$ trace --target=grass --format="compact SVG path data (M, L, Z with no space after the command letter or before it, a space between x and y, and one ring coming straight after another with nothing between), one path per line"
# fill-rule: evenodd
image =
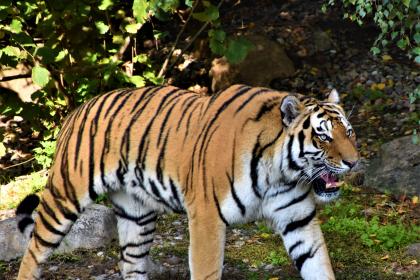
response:
M27 195L31 193L36 193L42 190L46 184L47 178L47 173L44 169L43 171L35 172L29 175L18 177L13 181L5 185L0 185L0 210L11 209L16 207L23 198Z

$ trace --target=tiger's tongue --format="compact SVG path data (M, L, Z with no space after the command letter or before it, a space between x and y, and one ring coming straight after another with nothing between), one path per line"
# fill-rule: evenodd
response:
M337 186L336 182L336 178L333 176L329 174L325 174L321 175L322 176L320 177L324 180L326 184L326 188L333 188Z

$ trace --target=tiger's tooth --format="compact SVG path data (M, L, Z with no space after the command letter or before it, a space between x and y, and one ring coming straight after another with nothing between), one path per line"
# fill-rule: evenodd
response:
M331 188L332 184L331 183L327 183L326 186L326 188Z

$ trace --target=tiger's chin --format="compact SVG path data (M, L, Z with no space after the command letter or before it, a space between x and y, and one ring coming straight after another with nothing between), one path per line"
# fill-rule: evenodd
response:
M338 178L334 173L330 173L321 176L312 181L312 185L315 196L316 201L321 204L328 203L337 199L340 195L340 186L343 182L339 182Z

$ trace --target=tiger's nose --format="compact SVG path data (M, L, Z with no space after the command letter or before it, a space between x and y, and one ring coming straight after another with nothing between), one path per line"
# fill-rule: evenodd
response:
M343 164L347 165L350 169L354 167L357 163L357 161L350 161L342 160Z

